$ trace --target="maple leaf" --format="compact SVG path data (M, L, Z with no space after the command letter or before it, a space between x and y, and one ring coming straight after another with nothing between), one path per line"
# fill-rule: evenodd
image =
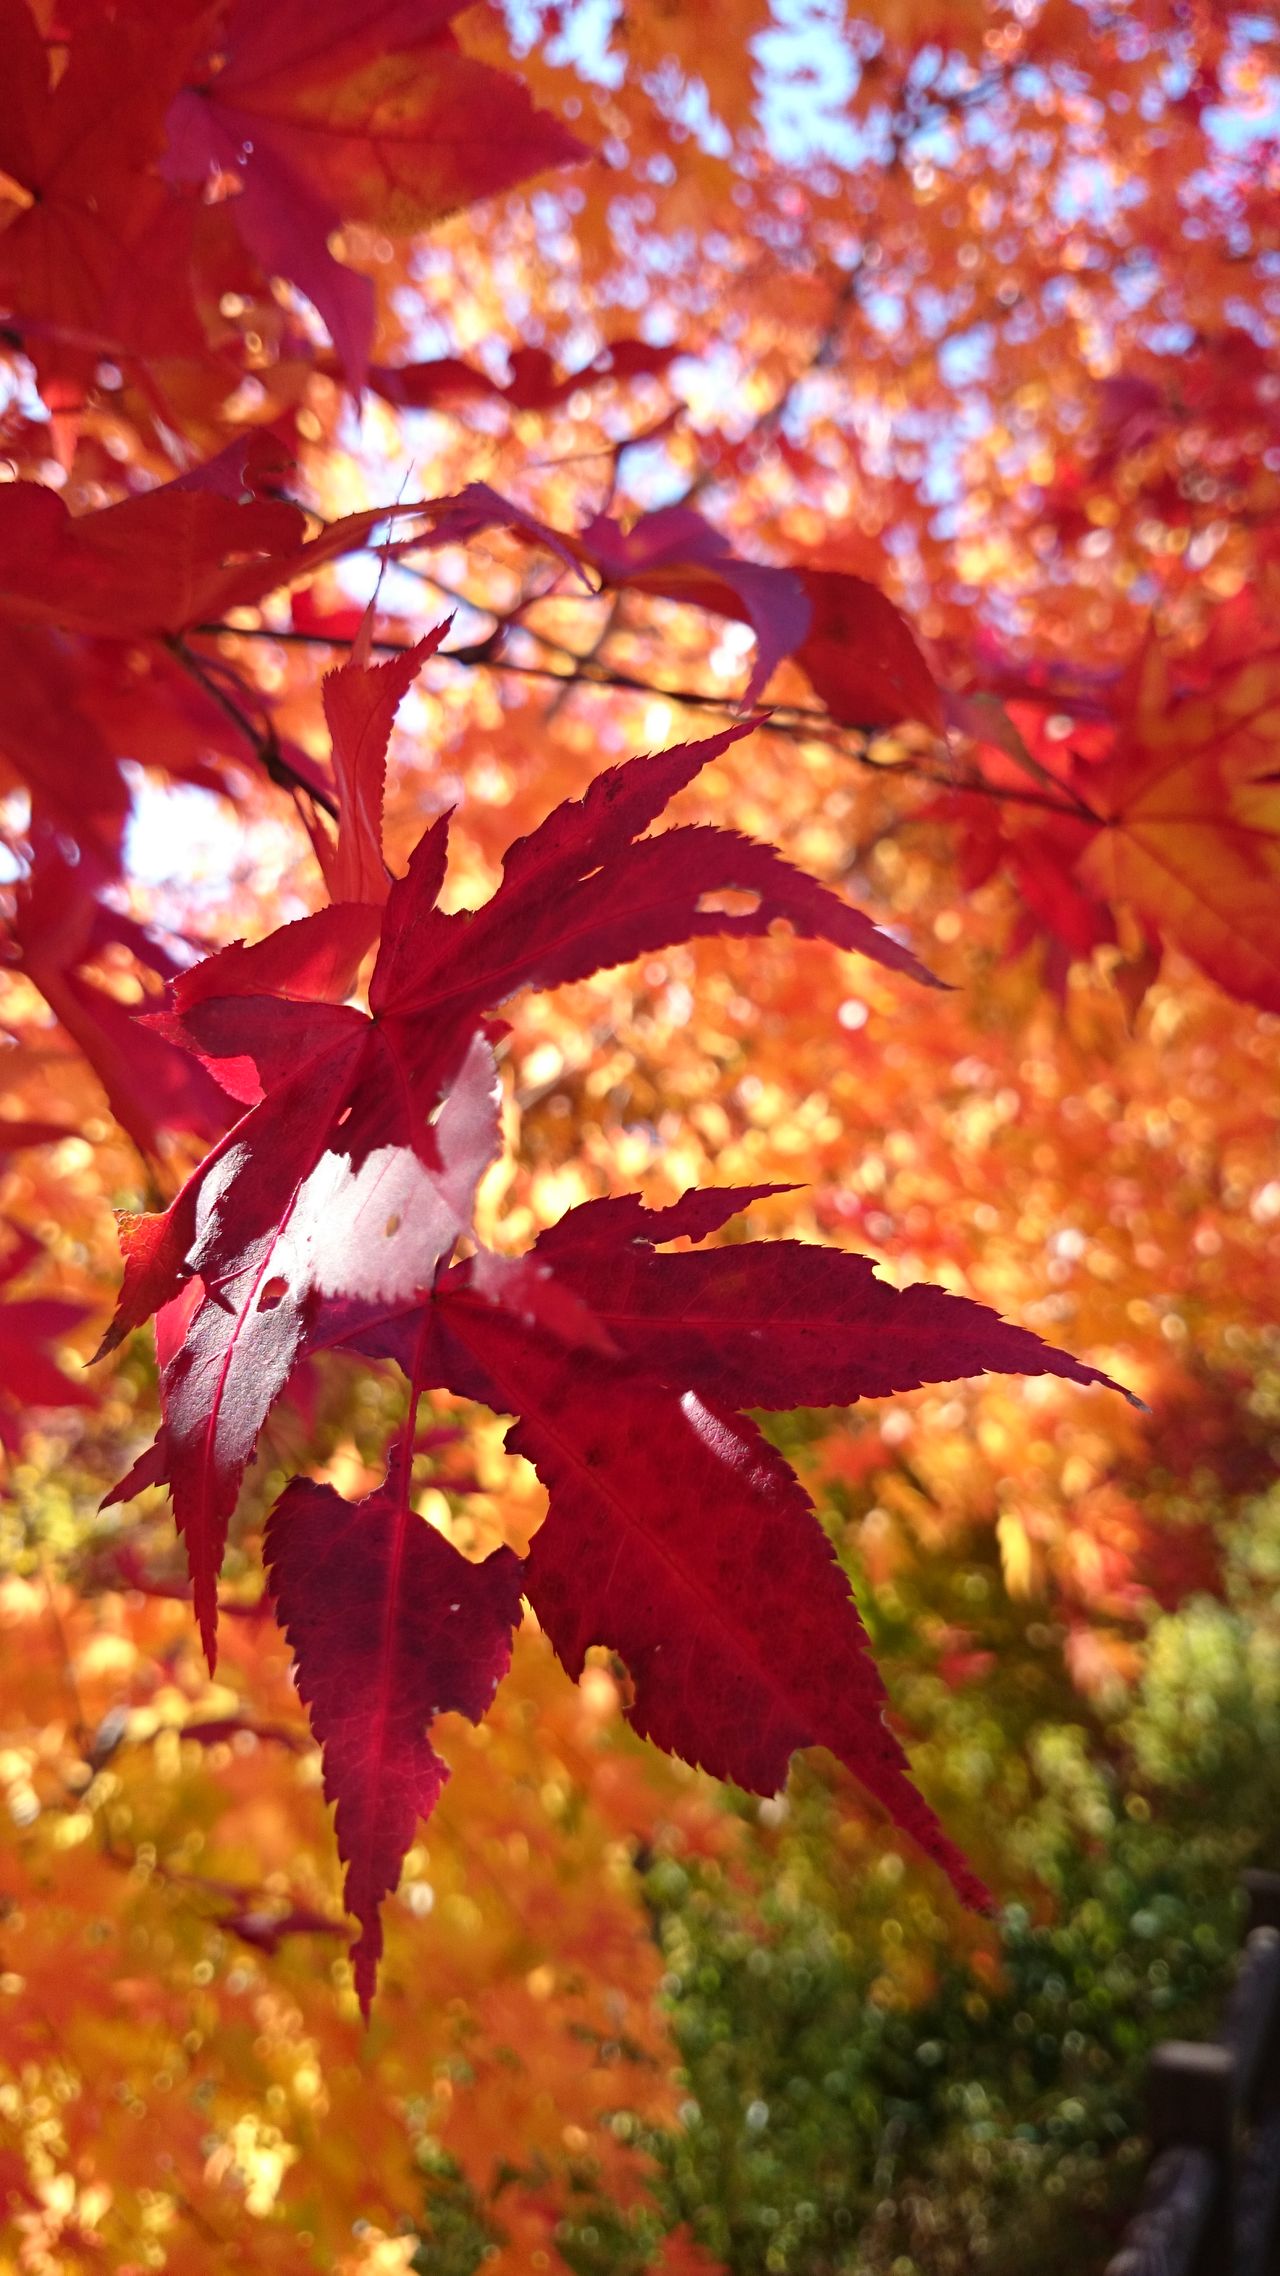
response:
M635 1196L583 1203L538 1238L533 1254L587 1306L619 1355L660 1381L739 1408L788 1410L802 1406L841 1406L982 1372L1049 1373L1083 1384L1115 1385L1106 1376L973 1301L922 1282L902 1290L880 1280L870 1257L790 1241L740 1242L715 1249L665 1253L655 1245L683 1237L698 1239L770 1188L691 1193L666 1210L646 1211Z
M583 557L600 572L606 584L689 602L750 623L756 637L756 659L743 699L748 704L756 701L782 659L801 650L810 628L812 612L801 581L789 571L739 560L727 539L690 508L675 505L641 516L628 532L605 514L592 518L577 540Z
M520 1260L479 1255L445 1269L497 1140L496 1079L485 1019L520 986L551 987L705 931L761 933L773 919L920 974L911 954L771 848L718 829L684 825L640 835L749 724L608 770L508 849L498 892L476 911L441 911L448 817L430 827L384 900L340 901L249 948L237 943L175 980L160 1032L191 1050L249 1110L160 1218L124 1221L125 1277L113 1338L160 1306L162 1434L120 1491L167 1479L191 1566L197 1614L212 1659L218 1571L228 1518L262 1424L304 1352L335 1346L400 1359L413 1393L436 1383L518 1415L509 1438L547 1484L551 1505L525 1568L525 1586L565 1665L577 1675L592 1642L611 1643L631 1670L635 1726L692 1761L761 1793L779 1788L796 1747L823 1742L976 1903L986 1896L910 1781L850 1593L797 1479L737 1407L844 1402L992 1366L1107 1380L962 1298L880 1285L868 1260L785 1243L660 1255L657 1242L709 1233L764 1188L695 1195L658 1214L630 1198L575 1210ZM411 1512L405 1458L357 1514L327 1489L294 1482L273 1518L268 1554L336 1803L362 2000L370 1998L380 1945L379 1908L442 1773L422 1733L440 1703L481 1713L508 1647L517 1587L515 1561L492 1568L475 1665L451 1658L404 1573L451 1556ZM351 662L326 690L342 798L329 882L381 893L380 784L393 711L436 635L390 667ZM368 1017L343 1000L376 934ZM754 892L754 910L726 911L725 887Z
M596 776L581 800L565 802L506 852L501 889L478 910L447 917L415 890L392 896L369 1000L375 1010L422 1013L435 1005L455 1019L495 1006L520 986L553 987L701 934L758 935L782 917L802 936L824 939L928 983L932 978L914 955L832 891L793 867L776 849L715 826L678 825L653 838L638 836L705 766L755 725L750 720L704 740L633 760ZM756 907L732 911L713 904L725 889L756 894ZM413 857L406 886L413 886L418 863L435 859L429 834Z
M690 507L672 506L642 515L628 529L601 513L575 535L551 527L483 483L473 483L454 498L437 502L430 544L464 542L490 527L507 527L552 550L568 567L593 570L606 588L638 591L748 623L756 635L756 660L742 701L756 701L780 662L793 656L838 722L867 728L916 719L942 731L942 702L931 672L902 614L874 584L843 571L773 566L741 560L727 540Z
M321 1305L379 1306L424 1283L468 1225L472 1193L498 1142L493 1058L480 1030L486 1016L521 986L551 987L699 933L759 934L775 919L925 978L912 954L770 848L713 827L677 827L654 839L637 836L709 761L749 729L741 727L609 770L508 850L500 890L478 910L446 914L436 904L446 865L447 819L429 828L385 901L367 1016L342 1001L380 924L376 907L340 902L247 948L236 943L173 982L170 1010L152 1023L167 1040L184 1043L249 1110L200 1165L163 1217L123 1218L124 1281L104 1350L162 1305L195 1304L183 1339L162 1374L162 1475L168 1479L188 1550L206 1650L213 1652L216 1578L228 1519L260 1427L306 1346L310 1319ZM726 885L755 891L757 908L738 914L702 904ZM381 718L383 682L362 700Z
M730 1409L847 1404L983 1371L1047 1374L1121 1390L1110 1378L974 1302L922 1284L901 1291L879 1281L868 1258L791 1242L739 1243L703 1252L660 1253L655 1243L702 1237L773 1187L692 1192L666 1210L648 1211L635 1196L584 1204L540 1237L531 1256L580 1301L604 1343L595 1349L545 1302L526 1314L482 1256L455 1267L438 1281L432 1302L445 1345L460 1346L478 1365L454 1369L437 1353L446 1384L523 1417L508 1443L531 1458L550 1487L557 1478L574 1516L534 1537L527 1588L542 1618L539 1578L559 1541L565 1562L554 1567L572 1597L574 1558L567 1534L615 1524L625 1505L632 1565L709 1556L692 1513L702 1491L716 1508L713 1458L727 1465L719 1491L730 1499L739 1486L763 1505L750 1522L768 1538L778 1518L794 1533L799 1489L782 1462ZM566 1655L575 1673L587 1641L612 1642L636 1673L620 1632L636 1599L609 1579L609 1609L573 1599L584 1626ZM790 1585L786 1554L779 1555L771 1581L762 1562L751 1587L766 1597ZM383 1322L377 1348L405 1360L408 1323ZM572 1610L553 1577L549 1634ZM786 1623L783 1607L753 1609L777 1634ZM842 1758L860 1776L847 1736ZM720 1772L752 1784L740 1769ZM673 1495L685 1517L670 1515Z
M941 698L934 677L903 613L871 581L845 571L806 567L798 573L812 613L808 633L795 658L836 721L855 726L889 726L916 719L940 732L944 723Z
M121 767L124 758L160 766L177 778L226 793L230 785L209 762L227 744L227 721L208 693L181 670L169 644L207 615L215 616L367 540L377 520L361 514L307 542L305 514L282 499L247 494L280 465L280 448L261 436L235 446L190 475L138 498L73 517L57 492L44 484L15 482L0 488L0 749L5 769L29 789L36 831L56 832L93 856L88 873L99 887L119 866L131 795ZM141 660L134 645L141 637L152 643Z
M534 109L519 79L461 54L448 26L459 0L370 0L358 11L329 0L258 9L241 0L218 23L197 7L78 12L61 72L51 73L49 52L26 0L3 0L0 27L14 93L0 128L0 164L11 209L0 249L0 289L18 314L45 393L55 411L81 404L102 355L138 358L149 391L159 398L152 361L174 353L215 368L198 305L209 255L195 232L201 209L190 194L216 180L236 189L227 206L245 250L266 274L297 283L325 319L352 386L362 385L375 323L373 283L334 258L327 241L345 221L403 234L546 169L583 160L588 150L557 121Z
M303 291L323 318L352 388L364 386L374 329L373 283L333 257L328 240L343 222L361 222L395 233L412 231L538 172L584 159L587 149L554 119L535 110L518 79L462 55L448 27L461 0L369 0L356 11L344 0L286 0L269 8L237 0L217 41L218 61L198 85L183 89L170 108L164 172L175 183L202 184L219 173L241 185L230 209L240 236L268 276L286 277Z
M480 1564L471 1563L412 1509L407 1462L396 1459L383 1486L354 1506L326 1485L294 1478L267 1520L264 1554L281 1624L296 1658L299 1688L322 1752L326 1796L334 1806L339 1851L347 1867L344 1901L362 1928L352 1953L357 1993L368 2015L381 1948L380 1905L396 1885L419 1818L428 1818L449 1774L431 1745L426 1731L436 1713L457 1710L480 1722L509 1663L513 1631L520 1617L522 1563L511 1551L500 1547Z
M1174 659L1151 634L1126 672L1103 676L1047 669L1048 688L1029 673L1007 713L989 697L959 699L955 722L976 738L985 789L1023 788L1030 772L1050 795L1031 807L956 789L934 809L960 822L965 882L972 887L1005 862L1026 908L1019 940L1041 929L1060 968L1117 937L1115 911L1126 906L1137 914L1145 945L1130 965L1117 967L1117 986L1140 990L1157 968L1161 942L1178 947L1230 994L1268 1010L1280 1009L1280 657L1253 595L1218 609L1198 649ZM1069 739L1051 739L1047 726L1054 712L1077 716Z
M191 56L192 28L177 8L168 12L163 41L140 13L82 17L59 71L26 0L0 0L0 35L6 64L6 101L0 121L0 171L19 195L0 238L0 294L17 313L46 395L55 404L68 393L78 398L100 355L115 345L109 336L121 276L143 242L153 283L165 230L182 221L173 198L148 172L164 145L164 113Z
M634 1693L627 1715L637 1730L680 1757L759 1794L780 1791L797 1748L823 1743L950 1876L963 1900L983 1906L990 1900L908 1778L904 1753L883 1719L886 1700L849 1587L797 1478L754 1425L688 1387L681 1392L627 1364L554 1343L501 1308L453 1285L431 1300L437 1338L424 1364L452 1388L520 1418L507 1435L508 1450L529 1459L549 1494L548 1513L530 1545L523 1586L568 1673L579 1677L590 1645L609 1645L626 1663Z
M1082 885L1110 903L1126 902L1231 994L1270 1012L1280 1011L1280 658L1255 637L1239 655L1230 621L1210 632L1202 650L1178 670L1151 639L1129 678L1130 700L1112 756L1082 773L1100 825L1076 863Z
M590 1646L608 1644L625 1662L634 1688L628 1719L667 1750L760 1794L779 1790L796 1748L822 1743L948 1873L964 1902L989 1900L909 1779L905 1756L883 1721L886 1701L850 1591L797 1478L739 1408L848 1404L983 1370L1047 1373L1116 1389L1110 1378L973 1302L924 1285L900 1291L878 1281L869 1258L787 1242L742 1243L702 1252L660 1253L656 1243L700 1238L778 1187L698 1191L655 1213L633 1195L583 1204L543 1235L525 1259L478 1255L448 1269L418 1299L335 1321L334 1340L372 1357L396 1359L415 1387L430 1383L518 1416L506 1444L531 1462L548 1491L550 1508L530 1547L522 1585L569 1674L580 1676Z
M160 1378L162 1430L145 1482L168 1482L188 1554L202 1638L212 1665L216 1630L216 1586L228 1520L263 1423L306 1348L309 1319L325 1299L380 1306L416 1290L469 1224L472 1195L497 1143L497 1086L491 1049L476 1036L434 1121L412 1092L401 1102L396 1077L404 1072L370 1022L351 1012L336 1044L320 1047L293 1078L279 1083L206 1160L164 1219L123 1219L127 1294L149 1311L158 1298L174 1347ZM378 1082L396 1084L397 1104L385 1110L391 1131L414 1142L376 1144L361 1099Z
M179 479L141 496L73 517L58 492L40 483L16 482L0 487L0 619L116 638L182 633L310 574L327 562L364 545L381 521L422 510L410 503L345 516L308 541L303 510L281 499L231 497L218 482L207 486Z
M399 705L425 660L435 653L452 620L448 618L416 645L378 665L368 666L358 638L351 662L327 674L321 686L324 710L331 739L339 812L336 844L317 831L313 840L332 902L384 903L391 885L382 850L382 810L386 757L391 728ZM367 615L361 630L368 632Z

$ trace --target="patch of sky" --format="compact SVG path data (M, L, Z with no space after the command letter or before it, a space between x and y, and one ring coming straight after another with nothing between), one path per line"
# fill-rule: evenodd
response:
M1065 227L1084 220L1099 228L1104 227L1115 211L1117 203L1116 189L1106 170L1090 157L1074 157L1068 161L1055 188L1054 212Z
M872 287L862 297L862 310L878 333L886 339L891 339L901 332L905 321L906 307L904 299L898 294Z
M11 885L25 873L26 861L19 849L27 838L30 826L30 795L25 789L15 789L0 797L0 885Z
M950 389L960 390L978 385L989 376L995 335L993 325L982 323L954 335L943 342L939 350L939 368L944 384Z
M1209 105L1202 116L1207 130L1224 151L1234 154L1244 151L1252 144L1276 139L1280 134L1280 78L1273 72L1257 84L1252 100L1233 104ZM1242 45L1265 45L1275 39L1274 25L1243 23L1235 28Z
M1247 333L1263 348L1273 345L1271 331L1255 305L1250 301L1238 296L1233 296L1224 301L1223 312L1227 324Z
M947 172L957 165L962 145L959 131L952 121L937 116L924 122L909 139L908 156L913 167L925 164L931 165L941 172Z
M245 823L231 803L198 786L165 782L127 761L123 768L133 797L124 840L125 865L130 878L148 890L180 892L196 909L215 907L226 898L226 880L244 863Z
M924 332L931 339L936 339L946 330L955 313L953 295L925 282L917 287L914 294L914 305Z
M966 137L972 146L988 150L999 145L1002 137L1006 130L1004 121L993 107L989 109L976 107L967 113L965 124Z
M412 327L414 354L424 359L442 358L453 351L453 339L448 329L425 303L422 292L417 287L405 286L397 289L391 297L397 318L407 327Z
M558 68L570 64L585 80L614 89L621 84L625 71L625 54L613 48L612 33L622 12L621 0L578 0L557 10L560 29L548 39L545 24L549 10L545 0L505 0L505 13L516 57L526 54L536 45L543 45L548 61Z
M529 201L531 213L540 233L558 243L564 234L564 211L561 197L549 189L537 189L532 194Z
M848 115L848 106L859 85L860 65L849 38L843 0L773 0L774 25L752 44L760 69L760 122L771 153L784 165L804 165L820 158L853 169L864 153L863 139Z
M7 408L11 406L26 420L39 423L50 423L50 413L37 389L34 367L22 358L6 366L0 382L0 406Z
M663 506L678 502L687 492L688 476L673 465L669 455L660 443L638 445L628 452L626 460L627 498L642 511L654 511Z
M664 66L643 81L646 91L652 94L669 117L695 139L703 151L715 157L727 158L733 149L732 137L712 109L706 87L700 79L686 77L674 66Z

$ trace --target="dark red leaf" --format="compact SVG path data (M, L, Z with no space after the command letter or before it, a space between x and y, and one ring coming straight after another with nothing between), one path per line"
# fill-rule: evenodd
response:
M521 1418L508 1434L508 1447L531 1461L551 1496L547 1518L533 1540L525 1571L525 1591L569 1673L580 1675L590 1645L608 1645L624 1658L635 1690L629 1720L667 1750L759 1794L779 1791L797 1747L825 1744L889 1813L947 1871L964 1902L985 1906L990 1900L910 1781L903 1753L884 1721L885 1698L849 1588L795 1475L752 1425L688 1392L681 1398L629 1370L578 1351L567 1353L464 1294L441 1293L435 1307L445 1332L440 1365L460 1346L458 1384Z
M844 571L805 569L799 574L812 611L809 633L798 650L796 659L834 718L844 724L872 728L919 720L941 734L944 726L940 691L904 615L875 584Z
M643 1212L636 1197L628 1197L636 1217L628 1220L625 1201L588 1204L570 1213L539 1241L535 1252L595 1316L620 1354L663 1383L739 1408L788 1409L800 1406L840 1406L985 1372L1056 1375L1079 1383L1121 1388L1104 1375L975 1302L921 1282L902 1291L879 1279L871 1258L790 1241L743 1242L702 1252L663 1253L651 1244L691 1230L679 1211ZM694 1204L721 1200L712 1193L687 1197Z
M353 1951L357 1992L367 2015L382 1945L379 1906L396 1885L419 1818L429 1816L449 1773L426 1735L436 1714L454 1710L481 1721L509 1663L512 1632L519 1618L522 1567L510 1549L497 1549L481 1564L470 1563L412 1509L404 1466L393 1465L384 1486L354 1506L327 1486L295 1478L267 1522L265 1553L281 1624L296 1656L299 1688L322 1750L326 1796L334 1806L339 1849L347 1868L344 1901L362 1929Z
M319 310L352 388L364 385L374 328L373 283L333 258L327 242L344 220L407 233L539 172L586 158L586 148L554 119L535 110L521 82L462 54L448 29L461 0L378 0L355 11L345 0L275 0L269 8L238 0L216 36L222 67L182 91L169 110L165 171L172 182L199 185L219 173L242 185L230 205L240 237L265 272L294 282Z
M689 507L670 507L640 517L629 530L602 514L575 535L554 529L479 482L435 507L431 544L464 542L490 527L506 527L551 550L570 568L594 570L605 587L636 590L751 624L758 652L743 702L755 702L779 663L793 656L837 721L866 729L917 719L942 732L942 700L931 671L902 613L875 585L846 572L759 564L739 559L726 538Z
M161 1376L165 1471L188 1552L202 1637L212 1662L216 1623L216 1583L230 1514L263 1423L306 1348L309 1321L319 1306L375 1308L410 1299L469 1225L472 1196L497 1144L496 1082L491 1049L477 1036L435 1122L420 1131L418 1146L402 1143L366 1148L358 1161L344 1150L336 1109L360 1082L364 1040L352 1057L334 1057L318 1115L311 1071L279 1089L237 1127L231 1144L197 1174L166 1219L144 1222L165 1229L157 1245L169 1274L200 1289L185 1338ZM149 1300L160 1270L155 1249L138 1268Z
M229 1515L262 1424L324 1316L328 1341L424 1291L469 1220L476 1182L498 1145L492 1053L476 1030L490 1010L522 985L549 987L700 932L760 933L776 918L924 978L914 958L846 903L764 846L712 828L684 828L634 842L678 790L748 726L609 770L508 850L500 890L480 910L447 915L435 905L445 867L445 822L429 830L387 898L367 1017L332 998L345 992L377 914L368 903L340 903L249 948L236 944L178 979L161 1026L167 1039L183 1042L250 1107L159 1218L122 1220L125 1274L117 1316L103 1349L198 1280L200 1291L184 1341L162 1373L164 1464L189 1556L206 1650L213 1653L216 1578ZM701 906L704 894L727 885L754 889L756 909L737 915ZM570 1303L532 1268L523 1272L524 1307Z
M443 868L443 841L423 840L406 879L394 885L386 909L381 952L369 995L374 1012L419 1013L448 1006L451 1017L494 1007L521 986L549 988L703 933L760 934L781 917L803 935L825 939L927 982L930 977L913 954L830 890L792 867L775 849L712 827L684 827L633 843L676 793L752 725L749 721L697 743L629 761L597 776L581 800L566 802L507 851L500 890L478 911L447 915L431 907ZM703 898L728 887L758 894L754 910L735 914L700 906Z

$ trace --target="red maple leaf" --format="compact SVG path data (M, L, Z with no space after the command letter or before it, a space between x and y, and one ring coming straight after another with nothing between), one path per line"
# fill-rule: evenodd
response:
M411 505L371 510L343 518L309 541L302 509L281 499L231 497L218 481L198 483L180 479L138 497L73 518L58 493L40 483L16 482L0 487L0 620L122 639L179 634L310 574L327 562L364 545L380 521L421 510Z
M588 1204L562 1219L524 1260L480 1255L452 1267L407 1303L364 1307L323 1307L314 1334L374 1357L397 1359L414 1389L441 1387L516 1416L507 1445L532 1463L550 1496L519 1581L570 1675L580 1675L589 1646L606 1643L626 1662L634 1693L627 1712L636 1729L685 1759L763 1795L780 1789L795 1749L821 1743L944 1869L965 1901L984 1905L988 1898L910 1780L905 1755L885 1722L886 1700L850 1590L802 1488L784 1460L735 1407L844 1403L984 1369L1057 1374L1087 1384L1109 1379L977 1304L925 1286L899 1291L876 1280L870 1259L779 1241L663 1255L656 1242L704 1236L770 1187L691 1193L667 1211L648 1212L634 1195ZM369 1586L355 1572L309 1571L298 1548L296 1586L321 1625L291 1630L303 1682L344 1701L344 1729L369 1722L383 1676L343 1646L343 1604L362 1620ZM411 1835L398 1821L385 1843L401 1857ZM417 1745L424 1716L405 1709ZM310 1487L287 1493L307 1508ZM366 1829L358 1853L379 1847ZM333 1773L335 1799L351 1789Z
M235 0L208 70L178 95L169 111L165 173L174 183L201 184L218 175L239 186L230 208L240 236L264 272L296 283L323 317L349 382L357 390L364 384L374 329L373 283L333 257L327 242L344 220L401 232L414 230L545 169L581 160L590 153L567 129L534 108L520 81L462 54L448 26L461 0L379 0L354 11L347 0L279 0L270 8Z
M480 1722L509 1663L512 1634L520 1616L521 1562L509 1549L499 1548L480 1564L472 1563L413 1511L407 1463L394 1460L384 1486L353 1507L328 1486L295 1478L275 1506L267 1527L264 1551L281 1624L297 1659L299 1688L322 1748L326 1796L333 1803L340 1851L347 1864L346 1904L363 1929L353 1954L357 1993L368 2011L381 1949L380 1904L395 1888L419 1818L429 1816L449 1774L425 1733L436 1712L459 1711Z
M479 910L442 911L447 816L427 830L402 877L384 886L379 810L387 733L425 644L392 667L351 664L328 685L341 806L329 881L364 893L181 974L155 1027L190 1050L247 1109L161 1217L124 1220L125 1282L111 1341L159 1307L162 1434L120 1491L165 1479L187 1544L201 1629L212 1657L218 1571L228 1519L262 1425L304 1354L333 1347L399 1362L410 1382L410 1413L385 1486L354 1510L328 1489L295 1480L269 1521L267 1559L324 1759L359 1937L356 1976L367 2005L380 1947L378 1908L444 1778L426 1729L440 1707L482 1714L505 1662L521 1586L571 1673L603 1641L628 1663L634 1725L673 1751L757 1792L775 1792L797 1747L824 1743L975 1903L986 1896L910 1781L849 1588L797 1479L741 1408L846 1402L989 1368L1107 1380L977 1305L933 1289L884 1287L867 1259L782 1242L663 1254L658 1243L709 1234L765 1188L694 1195L656 1214L631 1197L574 1210L523 1258L451 1257L499 1135L491 1014L520 987L552 987L707 931L759 935L775 920L927 980L908 950L772 848L720 829L682 824L645 836L673 796L749 726L609 769L507 851L500 888ZM523 1568L506 1551L475 1568L422 1524L409 1491L420 1393L444 1386L516 1417L509 1439L547 1485L551 1507ZM376 937L367 1016L345 1000ZM755 894L753 909L727 913L725 888Z
M351 662L325 675L322 687L323 706L331 738L339 817L336 845L316 831L314 843L331 900L382 904L391 886L382 851L382 808L387 747L396 710L427 657L435 653L451 619L444 622L415 646L373 667L361 659L361 640L367 638L371 622L366 614Z
M349 384L363 386L374 329L373 283L332 254L328 240L345 222L403 235L544 170L586 159L589 151L558 121L535 109L521 81L462 53L449 28L461 0L282 0L266 9L241 0L221 6L135 4L130 10L75 9L46 45L43 19L21 0L0 0L8 101L0 125L1 299L13 309L51 409L78 408L104 355L130 364L167 420L173 408L153 364L174 355L215 370L219 351L207 343L203 306L236 240L247 290L279 276L300 287L325 321ZM209 190L231 228L210 227Z
M84 15L57 68L52 41L47 45L27 0L0 0L0 38L5 58L6 98L0 118L0 169L19 198L7 228L0 235L0 298L16 312L47 398L55 404L77 397L101 354L112 352L115 305L122 280L141 259L154 289L157 269L166 261L165 237L185 222L179 204L149 170L163 152L165 110L180 84L191 52L193 28L181 8L167 10L163 38L141 10ZM190 288L165 314L168 328L191 326Z
M674 794L746 728L729 728L713 739L613 768L508 851L501 890L479 910L448 915L435 905L446 865L447 817L428 830L386 901L367 1017L344 1002L363 954L377 934L380 912L368 903L339 903L248 948L237 943L174 982L171 1011L153 1023L168 1040L183 1042L249 1111L209 1154L164 1216L122 1220L125 1278L115 1324L104 1346L200 1282L186 1338L162 1376L164 1469L188 1547L203 1633L212 1653L216 1580L228 1517L263 1420L306 1346L308 1316L323 1298L382 1304L425 1280L467 1226L474 1187L498 1144L492 1055L482 1033L485 1016L521 986L550 987L703 932L762 933L775 918L925 978L914 957L838 896L793 868L773 849L717 828L680 826L657 838L638 837ZM756 909L733 915L701 904L725 886L756 891Z

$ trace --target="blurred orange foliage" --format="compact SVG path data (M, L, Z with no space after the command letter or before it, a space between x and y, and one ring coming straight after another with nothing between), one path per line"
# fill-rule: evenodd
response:
M0 846L4 883L0 1435L9 1459L0 1523L0 2272L245 2268L362 2276L408 2269L450 2159L486 2227L494 2276L561 2271L565 2209L595 2192L630 2215L650 2204L644 2124L678 2124L681 2095L635 1858L733 1855L740 1828L707 1780L640 1747L623 1720L626 1675L601 1653L575 1690L530 1618L491 1719L446 1729L453 1778L388 1910L388 1959L371 2027L359 2025L319 1768L260 1585L264 1513L302 1463L351 1496L373 1486L400 1394L336 1359L307 1369L269 1423L232 1532L217 1682L196 1658L183 1575L154 1489L105 1514L98 1501L155 1430L155 1366L145 1335L84 1374L119 1279L112 1211L163 1207L220 1129L218 1100L137 1016L195 956L319 908L329 762L319 678L359 634L398 649L455 615L398 715L384 817L392 871L441 812L456 807L445 902L472 908L494 889L503 848L615 760L722 724L751 675L753 607L692 570L586 583L518 526L415 548L408 508L485 483L553 532L684 506L746 564L825 601L809 640L782 641L768 722L679 797L675 817L753 833L851 896L949 984L945 994L796 938L696 941L507 1007L502 1154L481 1187L477 1231L507 1253L595 1194L782 1182L748 1229L846 1245L996 1308L1135 1388L1148 1416L1058 1382L981 1377L807 1425L793 1458L876 1601L977 1533L995 1538L1009 1594L1043 1603L1079 1689L1099 1697L1134 1680L1151 1609L1218 1585L1206 1480L1240 1496L1275 1473L1275 1435L1250 1386L1273 1337L1280 1258L1280 683L1277 679L1276 23L1266 6L1113 10L1090 0L873 0L848 15L749 0L501 7L284 5L2 0L0 32L19 93L0 122ZM440 1397L416 1506L469 1557L530 1540L546 1502L488 1414ZM990 1665L958 1625L928 1639L948 1684L982 1685ZM997 1884L1005 1855L977 1800L947 1821ZM905 616L928 666L897 706L880 701ZM671 2276L712 2268L688 2230L639 2241Z

